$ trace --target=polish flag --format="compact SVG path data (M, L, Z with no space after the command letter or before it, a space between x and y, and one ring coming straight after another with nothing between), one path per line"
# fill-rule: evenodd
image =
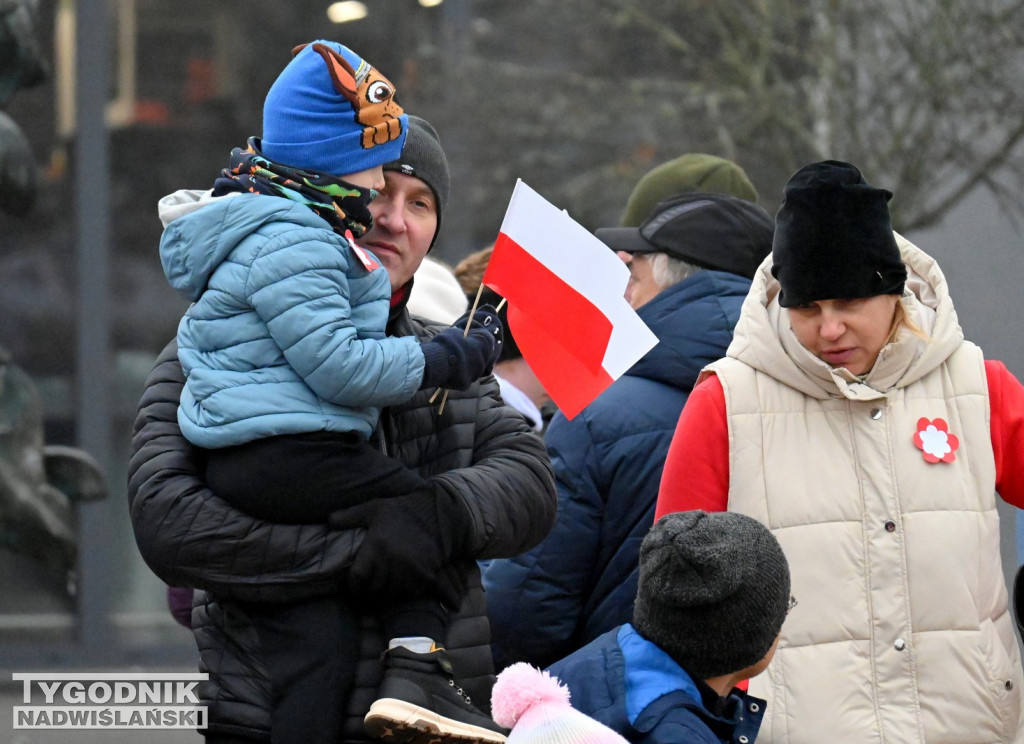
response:
M655 346L657 339L623 297L630 272L614 251L520 180L515 187L482 282L508 300L507 321L522 355L565 417L571 419Z

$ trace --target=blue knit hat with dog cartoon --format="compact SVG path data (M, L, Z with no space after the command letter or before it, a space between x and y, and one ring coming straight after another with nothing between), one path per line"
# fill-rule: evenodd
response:
M340 176L356 173L398 159L408 132L408 117L394 99L396 87L371 65L341 43L320 40L294 48L292 59L271 87L265 99L263 115L263 131L260 148L264 156L275 162L300 169Z

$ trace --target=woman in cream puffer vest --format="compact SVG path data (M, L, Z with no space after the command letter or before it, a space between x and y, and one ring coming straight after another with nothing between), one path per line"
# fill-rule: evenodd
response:
M766 673L750 681L750 693L769 701L758 742L1024 743L1021 691L1024 682L1001 563L995 495L1024 508L1024 388L1002 363L985 360L980 348L964 340L942 272L933 259L892 231L887 203L892 193L869 186L851 164L829 160L804 167L789 180L777 219L773 251L754 279L726 358L709 365L682 413L665 465L656 515L691 509L738 511L756 517L773 530L788 556L797 605L786 619L778 652Z

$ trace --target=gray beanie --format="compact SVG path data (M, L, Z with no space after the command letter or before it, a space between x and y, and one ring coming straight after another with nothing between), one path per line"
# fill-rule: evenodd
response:
M656 644L689 673L702 680L743 670L763 660L778 635L789 608L790 576L787 560L775 536L757 520L739 513L690 511L662 516L645 538L640 549L639 586L632 623L642 636Z
M408 115L409 126L407 138L399 158L384 165L382 169L397 171L407 175L416 177L426 183L434 193L437 203L437 227L431 244L432 248L440 230L442 214L448 202L450 190L450 174L449 165L436 131L430 123L419 117Z

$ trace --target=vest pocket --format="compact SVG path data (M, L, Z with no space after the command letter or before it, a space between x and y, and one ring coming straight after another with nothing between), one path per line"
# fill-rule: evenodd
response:
M987 619L981 623L979 638L984 661L990 674L988 686L999 720L1002 724L1001 741L1013 741L1021 726L1021 687L1024 686L1019 662L1012 659L994 622ZM1008 623L1009 614L1002 614L1001 621ZM1012 642L1016 645L1016 638L1011 638Z

